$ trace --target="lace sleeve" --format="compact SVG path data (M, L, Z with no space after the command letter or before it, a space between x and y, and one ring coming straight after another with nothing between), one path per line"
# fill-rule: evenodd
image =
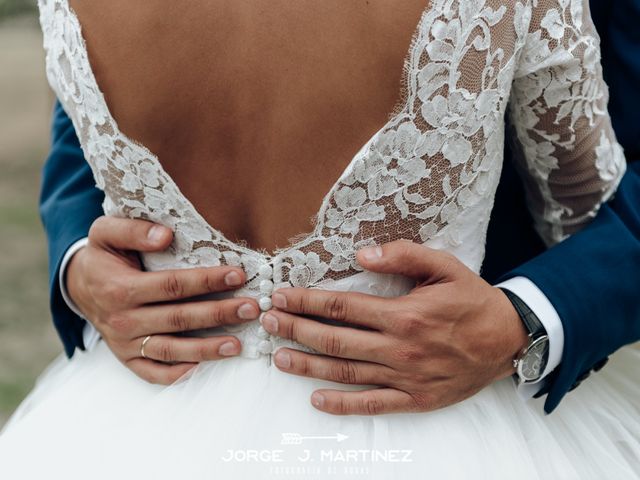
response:
M524 178L529 204L539 233L548 245L555 244L581 228L596 215L601 204L609 199L615 190L625 170L625 161L622 149L616 140L607 111L608 91L603 79L600 62L599 38L591 19L587 0L541 0L533 10L529 32L514 79L510 108L512 138L517 139L515 161Z

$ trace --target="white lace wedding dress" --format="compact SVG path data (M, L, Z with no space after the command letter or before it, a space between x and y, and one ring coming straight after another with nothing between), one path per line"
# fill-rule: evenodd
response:
M584 0L433 0L424 13L409 47L404 73L403 103L352 159L324 199L311 234L270 255L230 241L205 221L168 175L155 155L119 131L92 72L78 19L65 0L39 0L49 82L72 120L98 185L106 194L104 209L108 215L147 219L172 227L176 241L167 253L143 255L147 270L241 264L250 280L237 294L259 297L267 309L272 288L287 286L359 291L388 296L402 295L412 287L403 278L362 272L353 254L360 247L404 238L451 252L477 272L484 256L485 234L502 165L506 109L520 148L519 165L524 175L538 230L551 245L585 225L615 190L625 168L623 153L615 139L606 110L607 92L601 76L598 41ZM0 435L0 476L7 479L64 478L190 479L247 478L618 479L640 478L640 389L637 371L640 355L629 347L618 352L608 366L569 395L551 416L543 415L542 400L523 401L509 378L463 402L432 413L371 416L332 416L313 409L308 397L318 387L356 388L281 373L270 361L272 352L281 345L301 347L271 336L255 322L230 329L244 343L241 357L199 365L191 375L168 387L146 384L118 362L103 341L68 360L62 356L49 367Z

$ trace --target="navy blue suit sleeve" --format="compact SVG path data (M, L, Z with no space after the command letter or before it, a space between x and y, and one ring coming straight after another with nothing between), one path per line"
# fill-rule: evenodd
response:
M618 140L624 148L628 159L640 159L640 26L640 0L591 0L591 9L596 28L601 38L602 62L604 78L609 87L610 95L608 108Z
M503 279L519 276L528 277L544 292L558 312L563 325L565 340L562 360L540 394L547 394L545 410L550 413L560 402L565 394L581 382L592 370L601 368L610 354L624 345L640 339L640 90L640 30L637 26L640 21L640 0L590 0L592 15L601 40L603 72L610 91L609 109L616 134L630 162L629 169L612 201L603 206L595 220L582 231L506 275Z
M623 346L640 339L640 233L640 162L634 162L623 179L614 199L603 207L594 221L580 232L506 275L505 279L520 275L529 278L541 289L557 310L564 328L565 340L561 363L552 374L547 388L542 393L548 393L544 409L549 413L558 405L565 394L592 370L605 362L608 356Z
M59 287L60 264L68 248L78 240L88 235L89 229L94 220L103 214L102 205L104 194L95 187L95 183L90 167L85 159L71 121L60 104L56 102L53 113L51 149L43 169L40 198L40 214L48 239L50 283L50 306L55 327L63 343L67 356L71 357L76 347L84 350L82 332L85 321L72 312L65 303Z

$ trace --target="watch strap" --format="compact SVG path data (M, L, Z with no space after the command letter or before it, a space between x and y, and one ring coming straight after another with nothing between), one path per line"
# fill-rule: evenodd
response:
M524 324L533 340L547 333L542 323L537 316L521 298L509 290L499 287L503 291L514 307Z

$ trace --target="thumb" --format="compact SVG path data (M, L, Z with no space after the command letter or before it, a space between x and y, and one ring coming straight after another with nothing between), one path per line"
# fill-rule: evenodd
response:
M107 249L128 250L146 252L163 251L169 246L173 238L173 232L167 227L144 220L130 219L102 216L95 220L89 231L89 242L99 247Z
M399 274L420 281L426 281L430 283L436 283L454 278L458 273L462 264L456 257L446 252L437 250L406 240L399 240L379 246L365 248L358 251L356 257L360 265L367 270L378 273Z

